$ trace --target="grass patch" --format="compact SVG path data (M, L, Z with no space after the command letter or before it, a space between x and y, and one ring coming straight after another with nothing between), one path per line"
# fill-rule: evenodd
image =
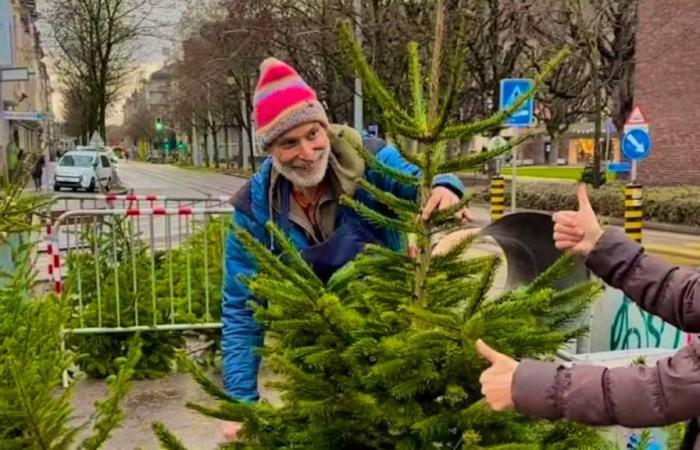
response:
M537 178L571 180L576 181L580 179L583 167L560 167L538 166L529 166L527 167L518 167L516 173L517 176ZM501 170L501 174L506 177L512 175L512 167L503 167Z

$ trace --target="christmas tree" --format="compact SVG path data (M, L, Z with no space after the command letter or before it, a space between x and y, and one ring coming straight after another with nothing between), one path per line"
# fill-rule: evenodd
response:
M60 390L62 372L72 364L71 356L63 348L63 331L69 312L64 301L54 295L36 295L41 289L37 281L32 259L33 245L30 241L31 233L38 231L32 220L34 214L40 214L53 200L44 196L23 194L23 188L27 184L31 163L17 167L10 182L0 179L0 245L12 250L12 266L8 273L0 272L0 449L7 450L62 450L78 448L88 450L101 448L124 417L120 404L128 392L130 380L141 354L141 345L137 338L132 340L126 357L115 361L120 370L108 380L110 394L96 403L95 413L87 423L76 423L70 401L73 389Z
M414 177L385 168L359 143L346 136L371 169L417 189L416 201L404 201L359 179L357 183L386 205L388 213L372 210L346 197L341 201L372 223L417 237L418 257L372 245L325 283L318 278L283 233L273 224L267 225L283 252L275 255L243 230L233 230L258 263L259 273L245 282L255 297L256 319L265 326L268 342L261 351L266 362L281 378L267 385L282 392L282 405L273 405L263 400L252 405L234 400L183 357L182 362L220 403L216 408L189 406L212 417L245 423L239 441L225 446L234 449L538 449L603 448L607 444L593 430L566 423L551 423L528 419L513 413L492 413L481 400L479 376L487 363L475 352L474 343L480 338L511 355L520 357L549 355L585 331L571 324L601 289L594 282L559 291L552 284L565 275L574 262L564 257L528 285L488 298L500 260L499 256L463 257L474 237L466 237L444 254L433 254L433 244L439 235L462 227L453 217L468 201L422 222L419 218L436 174L470 169L512 149L526 138L518 138L493 151L450 158L445 150L448 139L464 140L500 128L507 116L517 110L567 55L566 49L557 54L535 78L534 89L510 108L483 120L465 124L450 123L450 112L460 86L463 28L456 35L445 71L441 68L443 40L442 9L438 9L434 55L427 84L422 74L417 43L408 45L408 71L412 94L412 112L405 110L368 64L349 27L342 27L341 38L368 95L382 111L390 134L418 142L417 152L402 151L404 158L421 168L422 177ZM183 445L160 424L153 424L164 448L183 449Z

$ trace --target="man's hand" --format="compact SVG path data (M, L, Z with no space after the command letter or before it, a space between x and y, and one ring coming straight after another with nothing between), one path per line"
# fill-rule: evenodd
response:
M490 362L491 366L482 373L480 377L480 382L482 386L481 392L485 397L487 404L495 411L503 411L513 409L512 386L513 378L519 363L509 357L494 350L479 339L476 343L476 348L480 355Z
M238 438L238 433L243 428L243 424L239 422L234 422L228 421L223 423L222 428L223 435L226 442L236 442Z
M580 184L578 188L578 195L579 211L564 211L558 212L553 215L553 219L555 223L554 230L554 240L557 248L577 255L588 256L602 235L603 231L599 224L588 198L585 184Z
M461 202L460 198L451 190L445 187L437 186L432 189L431 194L421 214L424 221L428 220L435 210L443 210L451 207ZM464 208L456 213L455 216L458 220L467 221L472 221L472 217L468 209Z

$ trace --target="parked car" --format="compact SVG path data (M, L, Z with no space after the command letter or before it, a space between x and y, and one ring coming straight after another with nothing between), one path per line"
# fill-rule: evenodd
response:
M111 162L106 153L97 151L83 150L76 150L65 153L58 162L55 168L54 183L54 190L57 191L64 187L70 188L74 191L78 189L84 189L90 192L94 192L97 187L98 181L108 192L111 188L112 184L115 180L115 173Z

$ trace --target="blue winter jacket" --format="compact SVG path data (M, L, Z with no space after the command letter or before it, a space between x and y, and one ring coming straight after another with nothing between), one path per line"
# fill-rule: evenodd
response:
M255 273L256 268L253 260L236 237L232 234L228 237L226 251L226 277L223 290L222 323L223 380L225 388L234 398L245 401L258 400L257 377L260 359L255 349L263 346L263 330L253 317L253 311L247 304L253 299L247 289L238 279L240 275L249 276ZM359 134L348 127L332 126L330 132L332 151L329 166L339 180L344 193L351 195L356 200L376 209L382 206L366 190L358 188L354 180L361 176L377 187L405 199L416 199L417 187L401 184L366 166L346 139L360 139ZM269 157L247 184L237 193L234 203L235 211L232 217L235 225L244 229L269 248L272 244L264 225L275 215L271 203L271 180L276 176ZM416 176L420 176L420 170L402 157L396 148L375 142L366 142L365 146L374 147L376 158L385 165ZM289 235L294 244L301 250L313 244L303 229L291 221ZM437 177L434 185L448 187L461 197L465 187L455 175L442 175ZM384 245L398 251L402 245L400 237L394 230L375 230ZM337 137L341 130L344 138Z

